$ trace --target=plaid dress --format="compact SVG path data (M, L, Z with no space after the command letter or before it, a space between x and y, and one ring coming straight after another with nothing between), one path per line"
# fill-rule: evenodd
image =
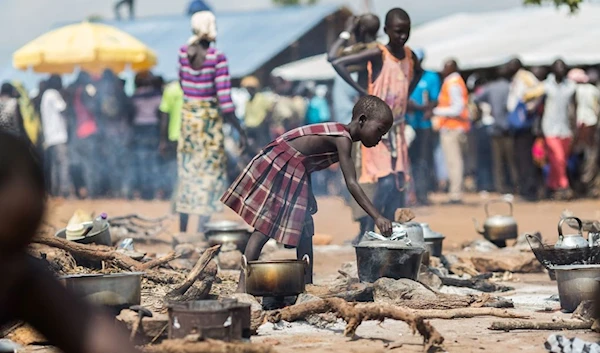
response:
M258 231L287 246L296 246L302 235L309 236L314 235L314 227L309 205L310 187L310 173L325 169L339 161L338 152L331 152L322 154L305 156L290 146L288 142L302 136L315 135L341 136L351 139L350 135L342 124L336 123L324 123L300 127L292 130L282 135L268 145L254 158L221 198L222 202L242 217L247 223Z

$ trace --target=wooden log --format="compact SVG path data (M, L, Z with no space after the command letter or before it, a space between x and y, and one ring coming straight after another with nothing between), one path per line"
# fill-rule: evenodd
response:
M38 243L58 248L69 252L72 254L92 260L99 261L107 261L113 263L120 268L131 271L139 271L142 263L114 250L113 248L101 245L91 245L81 244L56 237L46 236L40 236L33 239L33 243Z
M176 340L164 340L158 345L148 346L143 348L143 352L150 353L275 353L274 349L268 345L248 343L231 343L215 340L209 340L193 342L185 339L180 339Z
M279 310L271 311L266 314L266 319L272 322L278 322L284 320L289 322L301 320L311 315L329 312L335 313L338 318L342 318L347 323L344 334L351 337L354 336L356 329L363 321L370 320L375 320L382 321L387 318L406 322L411 328L413 332L418 332L423 336L426 349L433 346L437 346L442 344L444 339L440 333L430 324L421 317L417 315L410 309L388 305L383 305L375 303L361 304L348 303L342 299L336 298L329 298L318 301L312 301L296 305Z
M415 314L425 319L441 319L448 320L460 318L471 318L485 316L491 316L503 318L512 318L525 319L530 317L526 315L515 313L505 310L493 308L462 308L460 309L438 310L414 310Z
M221 245L216 245L212 247L205 250L200 257L194 267L190 272L182 284L180 285L167 295L171 297L183 295L194 283L199 277L208 265L216 255Z
M442 284L448 286L460 287L473 289L488 293L501 291L504 292L512 289L512 288L500 285L490 282L485 279L481 278L463 279L459 279L448 277L441 277Z
M503 321L493 322L489 328L490 330L503 331L508 332L512 330L548 330L552 331L561 330L587 330L592 328L593 322L591 321L586 322L580 321L532 321L515 320L511 321Z
M152 260L148 262L142 264L139 268L139 270L144 271L157 267L158 267L171 261L177 258L178 258L178 256L175 251L173 251L164 256L164 257Z

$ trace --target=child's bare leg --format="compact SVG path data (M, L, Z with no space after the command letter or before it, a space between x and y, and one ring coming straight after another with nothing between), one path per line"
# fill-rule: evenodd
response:
M248 261L256 261L259 257L263 247L269 239L267 236L255 230L250 237L244 253ZM239 293L245 293L245 274L242 268L236 292Z
M300 239L299 243L297 247L297 259L301 260L305 256L303 255L308 255L309 259L309 265L307 270L305 274L305 284L313 284L313 245L312 236L306 236L303 234Z

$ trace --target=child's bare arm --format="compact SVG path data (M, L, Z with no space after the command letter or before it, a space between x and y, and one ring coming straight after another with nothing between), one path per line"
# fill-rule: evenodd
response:
M374 219L379 230L386 236L391 234L392 228L391 221L383 218L361 188L356 178L356 171L351 156L352 142L346 138L337 137L335 138L338 151L340 166L344 176L346 184L350 192L359 205Z

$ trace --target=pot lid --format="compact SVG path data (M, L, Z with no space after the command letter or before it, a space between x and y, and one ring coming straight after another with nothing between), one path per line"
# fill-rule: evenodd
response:
M363 241L353 247L358 248L386 248L390 249L419 250L419 249L425 251L424 247L416 246L406 245L406 243L402 241L392 241L388 240L384 241L372 240L374 241Z
M242 230L247 230L248 228L243 224L239 222L227 220L218 220L220 221L210 222L205 225L205 228L210 231L221 231Z
M555 265L549 266L550 269L555 270L581 270L596 269L600 270L600 264L588 264L586 265Z

